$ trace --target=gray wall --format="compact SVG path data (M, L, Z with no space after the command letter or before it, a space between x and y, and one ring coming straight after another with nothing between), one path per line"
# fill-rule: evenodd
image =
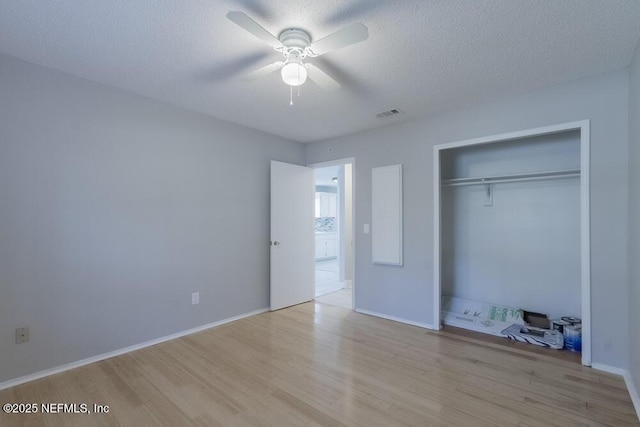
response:
M447 186L442 188L442 293L471 300L487 302L548 314L552 319L566 315L581 317L580 222L580 177L550 180L491 184L492 200L491 206L485 206L485 189L483 185L465 186ZM484 177L533 172L574 169L580 169L580 132L572 131L478 146L452 149L442 151L442 175L444 179L472 177Z
M629 366L636 388L640 393L640 276L640 142L640 43L636 49L633 61L630 68L629 95L629 207L629 274L630 350L630 362Z
M356 302L360 308L417 322L432 323L433 267L433 195L432 146L437 144L591 118L591 256L593 336L593 361L619 367L628 367L628 276L627 272L628 128L628 72L622 70L513 96L498 99L387 127L311 144L307 148L307 163L312 163L355 156L356 213ZM403 163L404 205L404 267L375 266L371 262L371 235L363 234L363 224L371 222L371 167Z
M301 164L305 158L303 145L184 110L0 55L0 326L0 382L258 309L269 305L269 163L272 159ZM30 326L31 342L14 345L14 327ZM200 291L200 305L191 306L191 292Z

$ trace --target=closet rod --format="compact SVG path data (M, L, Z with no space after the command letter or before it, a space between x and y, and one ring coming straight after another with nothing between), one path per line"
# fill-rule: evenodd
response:
M555 179L576 177L580 177L580 169L573 169L569 170L563 170L543 172L506 175L486 177L470 178L463 178L443 180L441 183L442 186L455 186L478 185L497 183L503 183L524 181L541 180Z

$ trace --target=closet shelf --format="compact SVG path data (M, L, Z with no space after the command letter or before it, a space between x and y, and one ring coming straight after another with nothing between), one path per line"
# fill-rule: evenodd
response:
M568 178L580 176L580 169L570 169L568 170L563 170L540 172L505 175L482 177L449 179L441 181L441 187L449 186L453 187L456 186L479 185L498 183L503 183L524 181L543 180Z

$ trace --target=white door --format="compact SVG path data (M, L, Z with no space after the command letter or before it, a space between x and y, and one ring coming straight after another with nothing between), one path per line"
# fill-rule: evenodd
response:
M272 311L312 300L314 295L314 249L314 200L315 194L313 169L296 165L271 161L271 225L270 288L270 307Z

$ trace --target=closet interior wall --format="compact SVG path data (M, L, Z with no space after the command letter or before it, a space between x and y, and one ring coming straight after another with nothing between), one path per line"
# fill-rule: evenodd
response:
M555 318L566 315L581 316L580 207L580 130L572 130L546 135L443 150L441 157L441 246L442 294L540 312ZM573 176L551 177L523 181L513 180L486 185L481 183L474 185L449 185L459 178L489 178L497 176L575 170Z

